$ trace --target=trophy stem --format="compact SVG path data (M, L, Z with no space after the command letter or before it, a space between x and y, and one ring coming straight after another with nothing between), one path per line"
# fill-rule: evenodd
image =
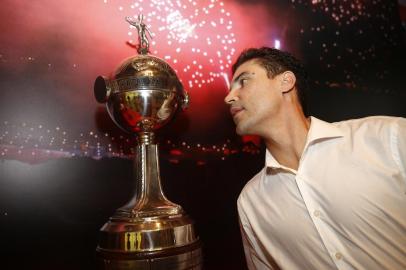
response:
M155 136L154 132L139 132L137 135L137 140L139 145L143 145L156 144L155 137Z
M112 218L124 219L128 221L130 220L148 217L169 216L177 215L183 213L181 206L171 202L165 196L162 190L160 177L159 162L158 145L155 141L154 134L153 132L142 132L138 134L138 144L136 148L136 156L134 162L134 166L136 178L136 189L135 194L128 204L118 209L116 213Z

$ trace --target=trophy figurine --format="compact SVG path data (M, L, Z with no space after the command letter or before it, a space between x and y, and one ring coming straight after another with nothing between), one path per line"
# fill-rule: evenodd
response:
M137 142L135 160L136 189L133 197L127 204L118 209L105 225L100 229L100 238L96 252L101 269L115 269L119 270L140 269L171 269L175 270L192 269L202 269L202 254L200 241L194 230L193 222L185 213L182 207L168 200L165 196L161 188L158 158L158 145L154 135L155 131L170 121L174 114L178 111L186 108L189 101L187 94L173 69L162 59L149 55L149 44L146 33L152 36L147 26L143 22L143 16L139 15L137 21L126 18L129 23L137 28L139 44L137 46L138 55L125 60L116 71L112 79L100 76L95 80L94 91L97 102L106 103L107 111L114 122L123 130L137 136Z

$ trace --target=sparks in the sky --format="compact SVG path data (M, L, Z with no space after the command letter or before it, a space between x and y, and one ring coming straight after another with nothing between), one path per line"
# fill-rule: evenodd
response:
M231 67L232 57L236 51L234 46L238 40L233 30L233 20L230 12L226 10L224 2L215 0L203 1L186 0L182 1L164 0L155 0L147 1L139 0L130 2L118 6L118 11L135 18L142 13L149 28L153 34L151 45L151 53L162 58L175 68L181 80L188 89L201 88L213 82L218 78L223 79ZM137 34L133 26L129 26L128 34L130 43L135 45Z

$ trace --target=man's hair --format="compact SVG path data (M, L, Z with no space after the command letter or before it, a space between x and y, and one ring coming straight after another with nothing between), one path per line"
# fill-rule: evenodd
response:
M301 104L303 112L307 115L307 106L305 98L305 95L308 89L308 77L302 63L291 54L274 48L264 47L259 48L250 48L243 51L240 55L237 60L232 67L232 73L234 74L238 67L247 61L255 59L261 66L265 68L268 74L268 77L273 78L278 75L286 71L290 71L294 73L296 77L296 81L297 95Z

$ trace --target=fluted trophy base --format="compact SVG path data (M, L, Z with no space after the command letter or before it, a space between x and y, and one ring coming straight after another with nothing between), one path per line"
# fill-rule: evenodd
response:
M202 262L202 253L199 241L194 244L190 245L184 247L169 249L158 252L147 252L131 254L115 253L107 253L103 251L97 250L98 256L99 269L112 270L131 270L135 269L146 270L199 270L203 269Z
M133 219L118 219L114 216L104 225L100 231L100 238L99 245L96 250L98 259L99 269L112 270L147 269L185 270L188 269L198 270L202 269L202 255L201 244L195 233L192 221L185 215L174 215L176 216L153 217Z
M174 269L179 270L198 270L202 269L201 258L201 248L194 249L193 247L188 247L187 251L177 249L169 252L167 256L164 252L156 257L152 256L144 256L145 258L116 259L112 258L104 258L99 261L100 264L99 269L109 269L128 270L132 269L149 270L170 270ZM177 255L170 255L174 253Z

